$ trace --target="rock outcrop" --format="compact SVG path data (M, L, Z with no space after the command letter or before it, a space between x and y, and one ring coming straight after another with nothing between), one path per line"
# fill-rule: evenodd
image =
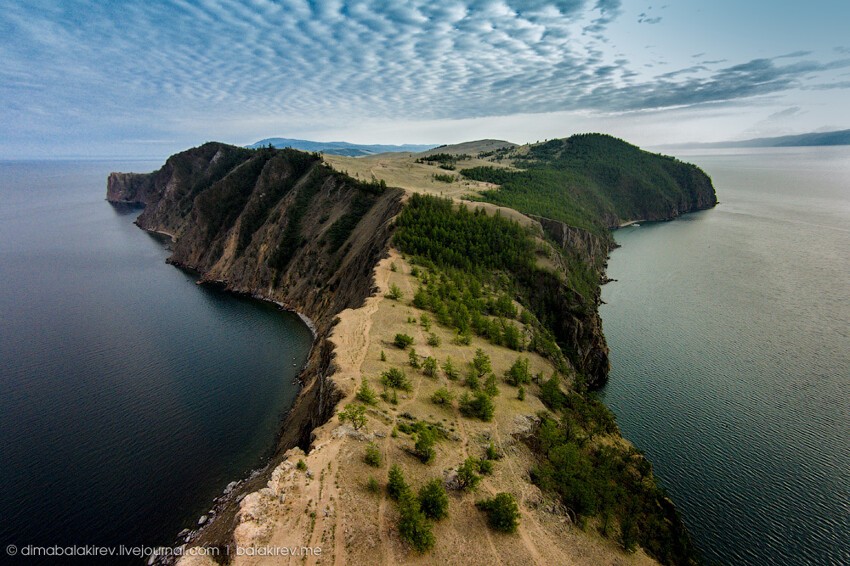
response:
M383 181L362 182L330 168L319 155L287 149L245 149L218 143L208 143L172 156L160 170L148 174L112 173L108 179L107 200L146 207L135 222L143 229L171 235L174 250L168 262L198 272L199 281L275 303L308 316L317 339L301 377L303 387L283 426L275 455L263 470L230 487L218 501L201 534L191 533L192 543L216 546L232 540L241 499L268 484L276 467L286 460L286 452L296 446L309 451L314 431L329 420L342 394L331 377L336 371L334 344L329 337L343 310L360 308L375 291L374 271L380 260L389 254L394 219L403 207L404 190L386 187ZM605 383L609 368L608 351L598 313L599 289L579 291L569 283L568 262L560 262L560 268L526 282L542 319L544 315L562 350L591 389ZM592 271L586 281L601 280L611 240L548 218L534 217L551 240L600 274L596 280ZM714 205L714 190L692 192L695 196L658 212L658 219L671 219L684 212ZM702 177L687 182L704 183Z
M106 198L113 202L134 203L146 206L136 222L143 229L169 234L174 240L170 263L199 272L200 282L218 284L226 290L272 301L303 314L314 322L317 339L307 370L303 373L304 386L280 444L284 450L296 444L308 446L310 430L330 416L335 395L323 379L331 371L332 351L324 340L336 315L344 309L357 307L372 293L372 268L386 252L391 234L391 219L400 211L402 191L371 183L363 183L329 169L317 155L291 150L247 150L214 142L171 156L163 168L150 174L110 173Z

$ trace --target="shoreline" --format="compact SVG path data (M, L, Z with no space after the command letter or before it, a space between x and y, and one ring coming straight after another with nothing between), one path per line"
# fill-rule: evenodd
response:
M409 451L391 425L411 412L393 416L394 406L374 410L374 434L365 435L332 419L338 403L354 399L358 382L375 381L387 362L405 366L406 357L393 349L384 354L388 341L384 335L411 323L410 304L389 304L380 293L393 280L412 296L418 282L411 268L391 245L393 219L412 190L402 188L380 197L370 211L370 224L359 224L340 258L319 239L320 229L306 232L308 247L287 260L283 278L270 279L269 270L249 262L265 256L278 237L279 223L273 225L244 253L233 247L232 233L206 256L202 227L152 213L139 218L154 229L164 225L181 236L168 263L198 273L197 282L268 303L297 314L314 338L306 364L297 375L301 388L281 424L276 448L243 478L228 483L196 526L180 531L178 543L227 550L271 541L329 543L337 559L360 555L375 558L376 549L391 564L404 555L390 534L394 529L394 511L359 494L363 483L350 471L361 471L358 441L371 440L384 446L387 459L404 463ZM505 543L536 551L534 555L570 556L576 549L552 538L556 511L539 506L547 496L515 470L524 468L531 457L522 443L517 444L515 410L544 410L541 397L499 398L505 421L492 425L463 420L455 408L450 416L459 441L467 437L466 445L445 445L438 455L444 468L470 457L470 441L495 435L498 443L510 448L519 460L489 481L490 487L519 492L536 535ZM590 298L587 311L568 319L559 328L570 345L587 349L576 354L575 367L595 375L607 375L607 351L598 313L590 312ZM560 237L548 245L575 250L599 271L595 295L598 312L600 286L606 281L606 261L615 243L557 221ZM450 531L457 537L480 536L476 548L493 550L486 531L470 533L464 524L481 519L478 510L467 499ZM429 396L433 383L417 376L415 392L402 398L403 408L430 415L433 409ZM306 219L318 222L321 211L350 209L348 194L321 192ZM465 361L469 353L453 344L450 332L437 328L436 347L443 343L442 353ZM589 548L622 557L615 542L580 537ZM560 287L534 289L554 296L552 310L569 309L569 298ZM517 355L486 342L502 368L509 366ZM664 220L677 218L680 207L700 207L701 198L672 208ZM109 194L116 193L122 184L110 177ZM551 369L548 361L536 359L541 374ZM425 469L407 470L424 481ZM173 233L148 230L176 241ZM294 304L310 313L316 321L290 306ZM323 481L327 469L332 471L334 481ZM428 337L416 326L421 343ZM642 221L634 219L619 225L625 227ZM201 266L182 265L181 260Z
M226 280L205 281L199 278L195 285L204 286L228 294L253 300L273 306L280 311L295 314L310 331L312 336L311 346L293 381L299 387L296 396L288 408L280 412L280 423L272 444L266 448L249 470L240 477L229 482L219 494L213 497L209 505L197 506L210 509L198 516L196 525L184 528L172 537L171 547L184 549L190 546L206 533L208 529L214 525L217 518L224 515L229 507L237 505L248 495L267 483L263 478L270 476L279 463L275 461L281 454L280 447L282 439L287 430L287 424L301 401L305 383L304 375L308 368L319 341L319 335L316 323L305 314L281 302L268 297L259 292L248 292L230 288ZM179 556L170 556L164 555L151 558L147 564L172 565L179 561ZM202 272L194 267L166 259L167 263L178 269L188 271L197 276L202 276ZM167 232L142 228L145 232L155 235L168 236L172 242L176 241L173 235ZM259 483L255 484L258 480L264 480Z
M642 219L638 219L636 220L632 220L622 223L620 223L617 227L617 229L623 228L634 225L644 222L646 222L646 220Z

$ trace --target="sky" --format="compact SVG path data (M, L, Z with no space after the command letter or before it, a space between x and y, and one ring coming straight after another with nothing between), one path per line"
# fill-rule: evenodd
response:
M161 0L111 2L107 0L0 0L0 158L89 157L161 157L212 140L244 145L270 136L364 143L452 143L490 137L522 143L592 131L607 132L643 146L696 141L716 141L850 128L850 0L663 0L659 3L631 0Z

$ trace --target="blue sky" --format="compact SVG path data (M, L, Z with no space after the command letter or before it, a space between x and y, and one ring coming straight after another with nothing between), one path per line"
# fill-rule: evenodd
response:
M607 131L642 145L731 139L850 128L850 0L715 0L668 0L657 3L627 0L337 0L310 2L303 0L0 1L0 157L93 156L162 156L213 139L242 145L270 136L372 143L451 143L488 136L522 143L587 131Z

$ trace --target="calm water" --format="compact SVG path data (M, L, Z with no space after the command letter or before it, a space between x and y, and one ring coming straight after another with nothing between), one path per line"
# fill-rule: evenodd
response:
M306 357L313 337L296 316L260 304L196 286L193 277L163 262L168 254L162 243L131 224L138 212L116 210L103 199L108 171L150 171L160 163L0 162L0 450L0 541L3 545L136 544L168 544L181 528L192 525L226 484L249 471L272 445L283 413L298 392L293 380Z
M615 235L622 247L612 254L608 275L619 281L604 286L602 316L614 366L604 399L616 413L624 435L648 454L708 560L723 564L850 564L850 148L831 148L731 151L709 155L680 155L704 168L713 178L721 204L716 209L690 215L678 221L619 230Z

